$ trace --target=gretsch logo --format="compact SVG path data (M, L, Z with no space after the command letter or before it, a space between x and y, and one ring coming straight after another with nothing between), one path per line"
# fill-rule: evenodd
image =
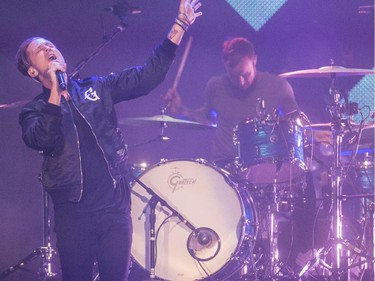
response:
M195 178L185 178L178 170L177 172L177 168L174 168L174 170L168 178L168 185L172 190L172 192L181 188L182 188L187 185L193 185L196 183L197 179Z

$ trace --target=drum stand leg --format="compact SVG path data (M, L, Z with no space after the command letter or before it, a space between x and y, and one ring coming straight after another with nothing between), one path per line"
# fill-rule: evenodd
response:
M362 203L363 211L361 225L362 223L362 233L360 234L361 238L359 242L362 249L371 249L367 257L360 256L356 259L357 263L363 264L363 266L359 268L361 272L359 275L362 276L366 275L367 280L375 280L375 271L374 263L369 261L374 261L375 251L374 244L374 202L372 202L367 198L362 198ZM358 275L358 267L355 274ZM359 253L361 253L360 249L358 249ZM359 280L365 280L364 278Z
M269 250L270 248L270 271L269 275L271 280L279 280L287 278L290 278L291 281L295 279L294 273L284 262L280 261L278 242L279 232L278 225L280 218L280 203L281 205L279 194L277 189L278 187L276 178L272 187L272 202L268 206L269 236L270 234Z
M50 233L50 225L49 202L49 197L47 193L43 189L43 246L36 249L30 254L25 257L15 264L0 274L0 280L5 278L12 273L20 269L30 271L24 268L28 263L38 257L41 257L41 267L37 273L31 271L29 272L38 275L38 280L42 281L47 280L51 280L57 275L52 269L52 258L56 251L52 248L51 244Z
M279 209L277 193L277 186L276 181L273 185L273 191L272 189L273 198L273 202L268 206L269 210L270 236L270 258L271 276L275 276L278 274L279 270L280 269L278 264L279 258L279 254L277 244L278 246L278 215Z

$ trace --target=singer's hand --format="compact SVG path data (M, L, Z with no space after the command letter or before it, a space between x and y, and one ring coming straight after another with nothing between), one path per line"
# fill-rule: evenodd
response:
M181 0L180 2L178 18L183 21L187 23L189 26L193 24L196 18L202 15L202 12L198 11L202 4L197 0Z
M196 12L202 5L198 0L180 0L178 14L175 20L172 28L168 34L168 39L172 41L174 44L179 45L184 34L188 29L195 21L196 18L202 15L202 12Z
M62 72L64 77L65 83L67 83L66 66L66 64L56 60L49 62L49 67L47 71L47 73L50 79L51 83L51 91L50 96L48 102L55 105L60 106L61 101L61 97L62 95L67 99L69 98L68 93L65 89L63 92L60 88L56 73L57 71L61 71Z
M64 75L65 83L67 83L67 79L66 70L67 66L66 63L63 63L57 60L54 60L49 63L49 67L47 71L47 75L48 74L52 84L52 88L58 90L56 91L60 92L59 85L56 74L57 71L60 71L65 74Z

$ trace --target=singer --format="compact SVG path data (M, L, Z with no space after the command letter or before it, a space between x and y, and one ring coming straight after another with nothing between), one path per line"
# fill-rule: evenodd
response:
M123 136L118 128L114 105L120 102L146 95L162 82L175 56L175 52L185 32L202 13L198 11L201 5L200 0L180 0L178 13L167 37L152 53L142 66L135 67L104 77L93 76L82 80L68 80L66 75L67 67L64 57L58 48L50 41L39 37L28 38L20 46L16 56L18 69L23 74L39 82L42 86L42 92L23 108L19 116L19 121L22 128L22 138L27 146L43 153L43 162L41 176L42 184L53 200L55 228L63 278L64 281L91 281L94 262L97 259L101 281L123 281L128 279L132 231L132 224L130 214L130 191L127 183L125 163L127 156L126 148Z

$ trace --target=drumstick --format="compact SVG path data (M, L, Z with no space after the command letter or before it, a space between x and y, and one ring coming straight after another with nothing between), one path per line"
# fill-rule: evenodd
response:
M181 77L182 72L186 62L186 60L190 50L193 38L190 36L186 47L184 51L182 59L180 64L179 67L175 80L173 85L173 89L177 89L178 84Z

